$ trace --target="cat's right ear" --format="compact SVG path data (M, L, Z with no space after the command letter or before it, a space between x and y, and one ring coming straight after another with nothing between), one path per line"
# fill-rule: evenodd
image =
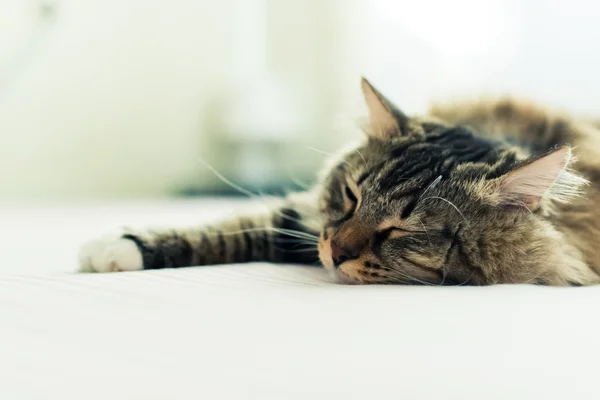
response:
M489 181L485 184L487 198L495 205L503 207L517 207L533 211L538 209L543 197L561 203L566 203L581 193L581 187L587 184L586 180L571 172L570 166L573 161L572 151L570 147L565 146L551 151L545 155L528 161L515 169L500 177Z
M361 80L361 84L369 114L369 125L367 128L367 133L370 137L378 139L387 139L395 136L399 136L405 134L408 117L403 113L387 99L363 77Z

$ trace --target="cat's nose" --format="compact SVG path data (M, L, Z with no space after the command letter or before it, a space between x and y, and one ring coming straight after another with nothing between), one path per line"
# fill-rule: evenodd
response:
M360 252L353 249L345 247L339 244L335 240L331 240L331 244L332 258L334 263L336 267L343 263L343 262L358 258Z

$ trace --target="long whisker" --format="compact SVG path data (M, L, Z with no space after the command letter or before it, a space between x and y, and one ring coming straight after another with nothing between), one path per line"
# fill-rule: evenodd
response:
M424 231L428 239L429 244L431 245L431 242L430 237L426 228L422 221L418 216L417 219L423 228Z
M245 194L250 197L257 197L256 194L246 189L231 181L224 176L209 164L205 161L199 158L198 161L204 165L208 169L218 178L223 182L233 188L239 191L240 193Z
M312 248L295 249L291 249L291 250L286 249L285 252L290 253L301 253L316 252L318 248L314 247L310 247Z
M288 236L309 241L314 241L314 243L318 243L318 236L314 236L310 234L301 231L297 231L288 229L283 229L272 227L265 227L263 228L254 228L235 230L237 231L219 232L219 233L226 236L233 235L237 235L245 233L270 231L284 234ZM215 235L217 234L215 231Z
M473 276L475 272L474 269L471 274L466 280L459 284L455 285L456 286L462 286L469 282Z
M295 243L299 245L306 244L311 244L318 243L318 239L317 238L311 239L301 239L295 238L293 239L282 239L284 240L288 243Z
M310 146L306 146L304 147L315 152L330 156L333 156L333 154Z
M278 238L278 242L283 243L294 244L294 248L301 246L315 246L318 244L318 240L310 241L307 239L286 239Z
M363 161L365 166L365 169L367 169L367 164L366 160L362 154L358 149L355 149L355 152L359 154Z
M413 282L419 283L428 286L432 286L431 282L426 282L419 279L411 276L403 271L386 268L382 269L385 273L384 275L392 279L400 282L406 284Z
M303 181L297 177L295 173L294 174L290 167L286 162L285 167L287 172L292 182L302 189L306 190L310 189L311 185Z
M307 246L312 248L316 248L317 243L318 245L318 240L317 242L311 241L298 241L296 245L291 248L297 248L301 246ZM287 242L290 243L294 243L292 242Z
M421 200L424 201L430 199L436 199L441 200L452 206L461 216L467 223L468 221L464 215L456 205L450 201L442 197L436 196L430 196L423 199Z
M318 236L303 232L294 230L276 228L272 227L271 229L276 232L285 234L285 235L297 238L318 241Z
M425 189L419 198L420 201L424 195L430 190L432 189L440 183L442 179L442 175L440 175Z
M442 281L437 285L440 286L444 286L445 281L447 276L447 272L443 265L442 266L441 270L442 272Z
M395 271L397 272L404 277L404 278L409 280L409 282L416 282L422 284L426 286L434 286L432 283L420 280L420 279L413 277L409 275L404 272L400 271Z
M228 179L219 172L213 167L205 161L201 159L197 160L204 165L208 169L218 178L224 183L243 194L247 195L248 197L262 201L265 206L267 205L263 202L265 196L262 197L244 188ZM299 224L304 225L303 220L291 217L282 213L278 210L269 210L282 218Z
M310 146L306 146L304 147L315 152L330 156L336 156L333 154ZM350 165L348 161L344 160L341 161L347 165Z

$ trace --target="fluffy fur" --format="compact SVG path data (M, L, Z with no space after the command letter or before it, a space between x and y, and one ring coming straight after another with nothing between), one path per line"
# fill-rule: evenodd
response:
M434 106L427 117L408 117L364 79L362 85L370 117L365 139L332 160L322 174L318 185L304 193L296 193L278 201L268 213L236 217L213 226L192 227L186 230L135 230L90 242L81 251L82 270L100 272L256 261L314 263L318 260L344 283L389 283L451 285L485 285L503 283L527 283L562 286L600 283L600 252L596 243L600 238L600 209L593 204L600 196L600 135L594 126L525 102L506 99Z

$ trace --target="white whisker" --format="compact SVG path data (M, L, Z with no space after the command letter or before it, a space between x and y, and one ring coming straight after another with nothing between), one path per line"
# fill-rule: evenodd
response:
M319 153L333 157L335 157L335 154L324 151L310 146L306 146L304 147L315 152ZM342 160L340 161L347 165L350 165L348 161Z
M330 156L333 156L333 154L310 146L306 146L304 147L315 152Z
M290 253L303 253L316 252L317 250L317 248L316 247L312 247L310 248L297 249L287 250L286 248L285 252Z
M359 154L363 161L365 166L365 169L367 169L367 164L366 160L362 154L358 149L355 149L355 152Z
M425 232L428 239L429 244L431 245L431 241L427 230L421 219L417 217L417 219L423 228Z
M461 216L467 223L468 221L464 215L456 205L450 201L442 197L436 196L430 196L423 199L421 200L424 201L430 199L436 199L441 200L452 206Z
M432 189L440 183L442 179L442 175L440 175L424 190L419 199L420 201L424 195L430 190Z
M475 272L475 270L473 270L470 276L466 280L459 284L455 285L456 286L462 286L466 284L466 283L470 281L473 276Z
M296 176L293 172L289 166L286 162L285 167L287 172L292 182L298 186L299 187L305 190L309 190L311 187L311 185L303 181Z
M239 191L240 193L245 194L250 197L256 197L258 196L254 193L236 184L225 177L209 164L205 161L199 158L198 161L200 162L214 174L218 178L223 182L233 188Z
M282 218L299 224L304 226L304 222L300 219L294 218L289 216L282 213L277 209L270 207L266 204L264 200L268 197L273 198L273 196L261 196L246 189L228 179L220 173L213 167L205 161L199 158L198 161L200 162L214 174L218 178L224 183L243 194L244 194L253 199L259 200L268 210Z
M215 235L221 234L226 236L233 235L237 235L245 233L270 231L284 234L288 236L309 241L314 241L314 243L318 243L318 236L309 234L304 232L286 229L281 229L273 227L266 227L262 228L256 228L242 229L234 231L223 232L215 231L209 233Z

